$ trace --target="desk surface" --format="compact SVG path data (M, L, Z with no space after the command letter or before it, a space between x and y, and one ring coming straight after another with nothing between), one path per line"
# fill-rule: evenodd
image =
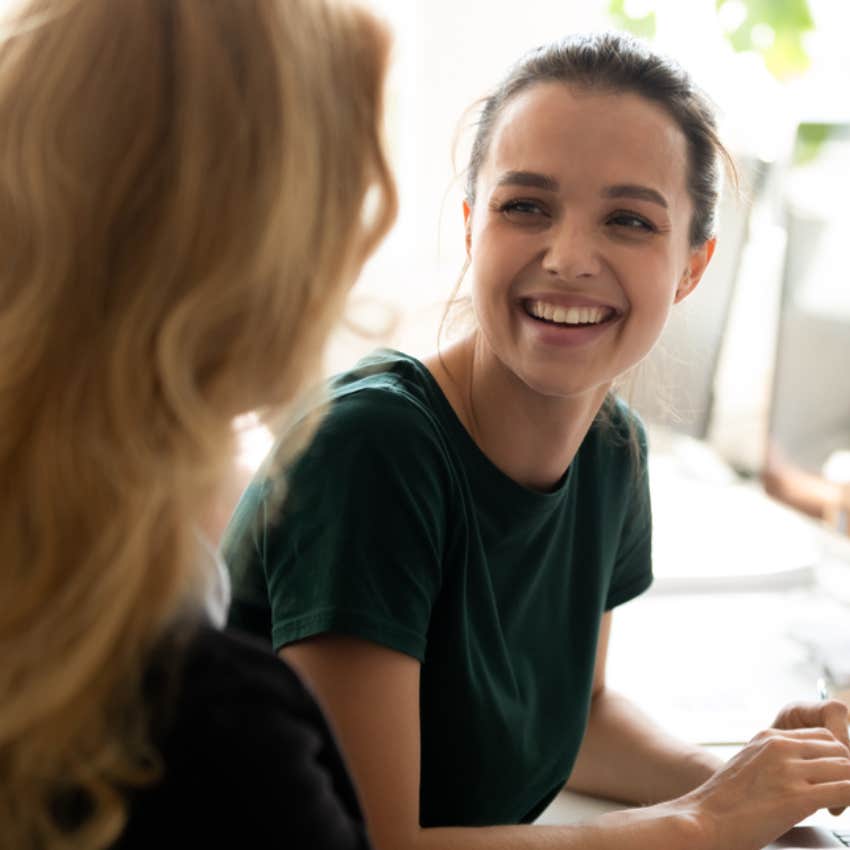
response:
M816 680L822 672L811 650L811 641L827 633L837 635L848 628L847 607L823 590L815 589L751 593L647 595L614 611L607 674L609 685L633 699L668 731L687 740L705 745L747 742L757 731L770 725L778 710L789 701L817 699Z
M813 522L768 498L757 484L740 479L703 443L669 434L651 451L649 461L654 520L653 555L656 583L646 595L615 610L607 671L610 684L636 701L668 731L696 743L737 743L749 740L759 729L769 726L781 706L791 701L817 699L816 685L825 643L831 643L832 657L847 657L850 676L850 545L840 550L835 538Z

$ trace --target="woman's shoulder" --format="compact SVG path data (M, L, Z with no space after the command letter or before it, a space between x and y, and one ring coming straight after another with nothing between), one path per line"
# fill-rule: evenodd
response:
M423 363L413 356L389 349L381 349L362 359L351 369L337 375L330 380L331 414L341 409L349 417L356 416L378 420L408 421L412 424L431 418L435 410L434 380Z
M618 480L624 476L635 482L641 482L645 479L648 447L646 430L640 415L622 399L614 395L608 395L579 451L584 464L589 464L599 473L603 472Z
M186 643L182 667L182 683L181 692L183 700L229 698L231 706L256 700L290 704L294 707L316 707L306 688L292 669L272 652L268 644L250 635L234 629L219 630L206 622L197 626Z
M590 433L598 439L615 447L636 447L640 449L641 453L645 454L647 442L646 428L640 415L625 400L613 394L609 394L602 406L591 429Z
M192 836L192 844L212 840L216 847L227 841L236 846L252 846L255 839L277 832L281 841L299 847L366 848L368 844L356 795L332 735L317 704L293 670L273 653L268 644L233 630L220 631L204 623L162 643L153 665L155 685L149 695L157 727L154 737L162 764L162 780L132 795L130 822L120 848L141 847L155 836L160 841Z
M426 367L414 357L390 350L381 350L362 360L352 369L333 378L330 384L330 403L308 452L309 460L341 451L348 453L359 449L364 461L373 455L397 457L400 462L416 463L417 458L426 458L432 463L437 455L445 455L448 442L444 401Z
M326 730L324 719L315 701L296 673L272 651L268 643L233 629L220 630L207 623L202 623L164 643L157 653L149 692L161 730L159 737L172 756L193 747L206 736L216 739L219 754L231 753L234 758L251 758L251 743L261 740L269 752L297 743L298 733L314 727L324 734Z

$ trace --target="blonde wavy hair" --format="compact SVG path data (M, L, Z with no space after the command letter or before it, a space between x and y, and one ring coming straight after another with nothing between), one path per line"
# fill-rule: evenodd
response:
M0 812L4 848L105 847L119 836L128 816L123 790L156 780L158 769L142 692L142 676L156 646L188 609L198 609L207 581L200 567L195 526L225 475L235 451L232 419L247 410L273 411L290 402L312 373L352 281L395 215L396 195L382 146L382 91L390 43L385 28L360 8L325 0L31 0L5 20L0 43L0 636ZM69 790L82 794L89 815L70 832L56 823L56 799Z

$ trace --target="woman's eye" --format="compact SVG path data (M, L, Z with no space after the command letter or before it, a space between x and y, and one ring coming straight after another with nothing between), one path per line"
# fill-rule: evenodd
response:
M652 223L642 217L632 213L620 212L614 214L608 219L609 223L627 230L654 232L658 229Z
M541 205L536 202L528 200L512 200L499 205L499 212L515 217L533 217L545 215L546 211Z

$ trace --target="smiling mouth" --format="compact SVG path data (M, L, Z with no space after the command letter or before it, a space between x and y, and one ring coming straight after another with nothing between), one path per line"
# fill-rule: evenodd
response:
M599 325L608 322L617 315L617 311L613 308L605 306L595 306L565 307L538 300L524 300L523 305L524 310L531 318L548 324L565 327L577 327Z

